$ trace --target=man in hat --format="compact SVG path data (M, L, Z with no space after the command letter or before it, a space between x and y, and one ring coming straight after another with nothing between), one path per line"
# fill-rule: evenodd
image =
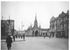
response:
M8 35L6 39L7 46L8 50L12 49L11 48L12 40L11 35Z

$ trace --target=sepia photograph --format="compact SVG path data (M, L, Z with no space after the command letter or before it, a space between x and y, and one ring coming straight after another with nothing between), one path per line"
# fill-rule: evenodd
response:
M44 2L40 1L35 1L37 2L32 1L26 2L28 1L1 1L1 50L69 50L69 1L42 1Z

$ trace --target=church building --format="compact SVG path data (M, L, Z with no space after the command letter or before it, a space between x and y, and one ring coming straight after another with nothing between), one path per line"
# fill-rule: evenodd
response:
M37 16L36 14L35 17L34 26L32 28L32 25L27 29L25 34L27 35L25 36L47 36L48 32L49 29L44 29L39 26L38 28Z

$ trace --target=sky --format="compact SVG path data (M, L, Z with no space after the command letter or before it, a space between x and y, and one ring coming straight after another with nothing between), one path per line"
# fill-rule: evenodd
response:
M27 29L31 24L33 26L34 25L35 15L36 13L37 15L37 17L38 25L42 27L40 28L49 28L50 26L50 19L53 17L51 16L58 17L61 12L64 11L66 13L68 9L69 11L69 2L67 1L53 1L39 2L41 1L37 2L31 2L17 1L2 1L1 4L1 16L3 16L3 19L9 19L9 15L11 20L12 19L15 20L14 25L16 30L23 30ZM24 25L23 27L21 26Z

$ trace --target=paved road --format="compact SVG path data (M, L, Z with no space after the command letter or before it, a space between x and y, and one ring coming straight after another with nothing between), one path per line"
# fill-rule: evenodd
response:
M66 39L62 39L54 38L48 39L50 38L45 38L45 39L41 37L29 37L31 38L26 38L25 42L23 39L21 39L17 38L16 41L12 43L12 47L11 50L68 50L68 40ZM2 41L1 46L2 46L1 49L3 50L7 50L6 44L5 41Z

